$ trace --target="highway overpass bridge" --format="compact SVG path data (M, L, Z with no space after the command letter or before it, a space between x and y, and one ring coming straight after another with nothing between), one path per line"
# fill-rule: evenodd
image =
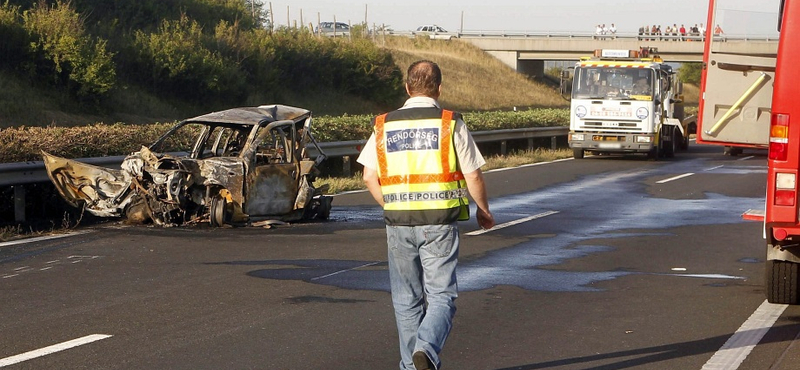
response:
M603 37L591 35L539 35L523 34L495 35L475 33L460 33L459 37L492 55L517 71L535 78L543 76L545 61L577 61L580 57L592 55L595 49L609 49L636 50L644 46L657 48L663 59L668 62L702 62L704 43L699 37L675 38L663 38L659 40L645 40L636 35L607 36ZM715 38L714 49L724 53L772 56L777 54L777 39L762 38L758 39L742 37L738 38L721 37Z

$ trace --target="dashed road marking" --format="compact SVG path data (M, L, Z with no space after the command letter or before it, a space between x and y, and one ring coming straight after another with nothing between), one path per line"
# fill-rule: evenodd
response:
M17 355L0 359L0 367L3 367L30 360L39 357L62 351L93 342L109 338L112 335L100 334L93 334L90 335L64 342L39 349L27 352Z
M336 275L342 273L355 270L360 268L367 267L379 264L383 262L384 261L379 261L375 262L369 263L363 265L348 269L346 269L338 271L332 273L317 277L311 278L310 281L313 281L325 278Z
M490 229L485 229L477 230L469 232L464 235L474 236L497 230L504 228L522 223L536 219L559 213L559 211L553 211L551 210L535 215L509 222L497 225Z
M85 231L77 231L72 233L66 234L53 235L38 237L24 239L6 242L0 243L0 247L5 247L15 245L30 243L49 240L62 238L84 234L92 232L90 229Z
M670 178L662 180L656 182L657 184L661 184L673 181L684 178L690 176L694 175L694 173L687 173L680 175Z

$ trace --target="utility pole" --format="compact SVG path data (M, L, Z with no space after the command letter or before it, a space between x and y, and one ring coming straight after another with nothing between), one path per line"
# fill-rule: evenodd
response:
M272 2L270 2L269 5L270 26L270 31L272 31L274 27L274 13L273 11Z
M459 33L463 34L464 22L464 12L462 9L461 16L461 20L460 31Z

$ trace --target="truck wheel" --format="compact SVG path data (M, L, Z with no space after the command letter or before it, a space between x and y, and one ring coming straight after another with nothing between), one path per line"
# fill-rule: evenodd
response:
M210 208L210 222L212 227L220 227L224 226L227 221L229 221L229 215L227 209L227 204L226 199L222 196L218 195L212 198Z
M734 157L739 155L743 153L743 149L738 147L725 146L723 150L723 155L728 155Z
M579 148L573 148L573 158L576 159L583 159L584 157L584 150Z
M647 155L648 159L655 161L658 161L661 154L659 147L662 145L660 144L653 146Z
M768 260L766 263L766 293L768 302L780 304L790 304L794 305L800 303L798 299L798 264L793 262L774 260Z
M664 142L664 157L669 158L673 158L677 149L677 135L675 135L674 129L668 129L667 137L671 140Z
M688 136L684 137L683 135L679 134L678 133L679 143L680 149L684 151L688 151L689 145L689 138Z

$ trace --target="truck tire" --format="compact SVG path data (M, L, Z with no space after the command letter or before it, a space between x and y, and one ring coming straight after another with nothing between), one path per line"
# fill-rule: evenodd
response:
M584 157L584 149L578 148L573 148L573 158L576 159L583 159Z
M734 157L735 157L743 153L743 149L739 147L737 147L725 146L723 150L723 155L728 155Z
M689 139L688 134L685 138L683 135L679 134L678 135L680 145L680 149L684 151L688 151L689 145Z
M766 294L768 302L779 304L790 304L794 305L800 303L798 299L798 264L793 262L774 260L768 260L766 263Z
M664 157L669 158L673 158L677 149L677 136L675 135L675 131L673 127L669 127L665 129L665 136L669 138L669 141L663 141L663 149Z
M661 144L657 144L659 145L654 145L649 152L648 151L647 157L649 160L658 161L661 154L660 148Z

